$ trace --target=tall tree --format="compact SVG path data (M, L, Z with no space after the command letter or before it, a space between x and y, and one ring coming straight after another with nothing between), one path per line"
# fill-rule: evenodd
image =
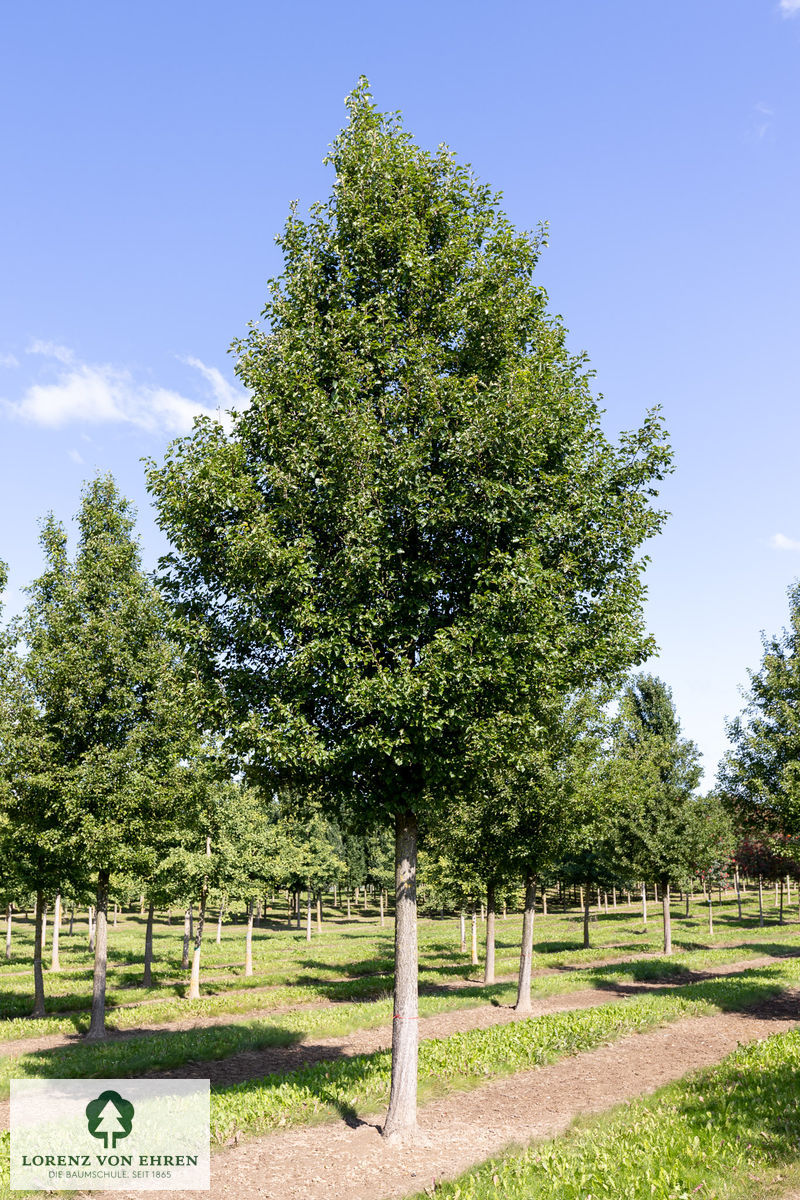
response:
M728 736L733 745L720 766L720 784L729 801L748 814L748 822L790 837L800 833L800 584L800 580L789 589L789 625L777 636L765 639L760 670L750 672L750 687L744 712L728 725Z
M657 677L642 673L624 691L616 724L615 754L609 770L619 794L619 820L628 854L641 877L658 883L661 888L665 955L672 953L670 885L685 879L692 869L693 841L691 837L693 794L701 776L700 753L695 743L682 736L670 689Z
M336 173L331 196L304 220L294 208L279 241L285 260L258 325L238 347L237 374L253 396L228 436L217 422L202 421L148 474L161 525L175 547L163 566L165 582L197 633L200 665L221 677L232 710L231 739L250 771L274 780L324 776L327 794L382 816L395 830L395 1020L387 1136L413 1131L416 1122L417 1030L416 857L419 821L459 790L472 726L525 708L533 724L551 697L641 660L651 647L642 626L641 544L662 525L651 499L670 458L656 414L614 446L603 434L585 360L567 351L565 331L533 277L544 237L514 230L494 194L444 147L430 153L417 146L397 115L378 112L363 79L348 100L350 119L327 158Z
M56 815L61 836L69 842L72 860L93 872L96 882L96 927L92 1014L87 1039L94 1040L105 1035L105 991L109 886L113 872L129 868L139 849L148 845L152 828L169 817L170 792L163 784L179 755L191 720L191 690L184 679L179 687L179 655L169 636L170 620L165 606L142 572L130 504L120 496L111 476L99 476L85 487L78 517L79 537L75 561L69 561L66 530L52 515L44 522L42 540L47 568L28 590L31 598L22 626L28 650L24 669L40 715L40 732L50 748L49 775L46 784L50 816Z

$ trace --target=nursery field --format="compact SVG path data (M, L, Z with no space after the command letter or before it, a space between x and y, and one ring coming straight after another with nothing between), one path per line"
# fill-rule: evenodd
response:
M427 916L420 919L420 1143L401 1152L383 1145L377 1131L389 1094L393 918L371 905L346 912L328 902L309 942L282 904L269 907L253 934L253 975L244 976L244 914L206 927L199 1000L187 1001L188 972L181 968L183 925L161 913L155 925L153 986L141 986L144 917L126 910L109 930L108 1039L84 1044L91 994L91 961L84 913L60 934L60 971L45 971L47 1016L31 1020L33 920L14 913L11 957L0 966L0 1119L7 1128L9 1079L17 1077L120 1077L164 1073L212 1079L213 1194L223 1195L234 1177L240 1195L284 1197L440 1195L475 1200L491 1197L653 1197L778 1195L800 1159L800 1035L792 1032L799 1014L800 942L796 911L786 909L783 926L767 892L760 927L756 897L747 892L740 917L734 896L714 900L714 933L709 936L707 907L697 895L686 917L683 902L673 904L673 956L662 956L660 914L652 909L645 927L639 902L593 913L590 949L583 949L582 914L576 909L535 916L532 1015L522 1020L514 1011L521 917L515 911L497 919L497 982L484 986L482 967L471 962L469 916L463 953L459 916ZM485 930L477 917L479 948Z

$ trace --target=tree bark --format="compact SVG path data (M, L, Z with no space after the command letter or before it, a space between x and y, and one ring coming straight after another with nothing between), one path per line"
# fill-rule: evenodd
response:
M780 925L784 925L784 881L782 876L780 882L780 897L779 920Z
M528 875L525 880L525 893L518 987L515 1010L519 1012L527 1012L531 1010L531 986L532 952L535 912L536 880L534 876Z
M108 924L107 920L110 871L107 867L98 871L93 988L91 1016L90 1025L85 1040L90 1041L102 1039L106 1036L105 1025L105 1016Z
M217 924L216 939L216 944L221 946L221 938L223 914L226 897L223 896L219 907Z
M192 908L190 906L185 909L181 965L181 969L188 969L189 965L189 949L192 932Z
M471 916L471 963L473 966L478 965L477 928L477 914L475 906L473 905Z
M95 947L95 934L94 909L92 905L89 905L88 910L88 943L90 951L94 951Z
M647 903L646 884L643 882L641 886L642 912L643 927L647 925Z
M42 1017L46 1016L42 963L42 947L43 939L42 934L44 910L44 898L42 890L36 892L35 923L34 964L34 1006L31 1017Z
M5 952L6 959L11 959L12 929L12 905L7 903L6 918L6 929Z
M56 894L54 906L53 927L50 970L54 972L60 971L59 946L61 915L61 897L60 892Z
M246 941L245 976L252 976L253 972L252 938L253 930L253 921L254 917L253 910L253 900L248 900Z
M412 811L397 814L395 824L395 877L396 899L395 922L395 968L391 1082L389 1105L382 1133L390 1141L413 1134L416 1128L416 1107L418 1064L418 970L416 878L417 866L417 817Z
M486 914L486 937L484 983L492 985L495 981L495 910L496 906L494 881L490 881L487 885Z
M759 927L764 927L763 902L763 886L762 875L759 873L758 880L759 913Z
M146 924L144 958L143 987L152 987L153 934L154 912L154 903L151 898L148 905Z
M312 897L310 885L307 891L307 909L306 932L306 939L308 943L312 940Z
M384 893L383 888L380 888L380 926L383 927L385 926L384 902Z
M42 949L44 950L46 946L47 918L47 905L45 901L43 908L42 915Z
M709 935L713 937L713 903L711 886L708 889L709 922Z
M70 916L68 934L71 937L73 934L74 921L75 907L73 902L70 908Z
M738 909L738 918L741 923L742 917L742 903L738 865L735 868L735 886Z
M671 924L670 887L669 882L662 882L662 903L663 925L663 951L665 955L671 955L672 951Z
M587 885L584 895L583 926L583 944L584 948L590 948L590 887Z
M316 915L317 935L321 934L322 930L322 911L321 892L318 892L316 898Z
M200 896L198 916L195 928L194 942L188 1000L199 999L200 995L200 972L201 952L208 888L204 880Z
M460 952L465 955L466 952L466 930L464 909L460 910Z

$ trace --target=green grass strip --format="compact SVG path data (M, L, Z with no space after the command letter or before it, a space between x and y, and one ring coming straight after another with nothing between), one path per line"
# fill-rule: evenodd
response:
M421 1042L419 1060L420 1100L474 1087L491 1077L504 1076L586 1050L599 1044L685 1016L711 1011L707 999L670 995L647 996L580 1011L554 1013L484 1030L476 1030ZM212 1091L212 1140L220 1144L233 1134L260 1135L282 1126L377 1110L388 1101L391 1058L388 1051L304 1067L290 1074L277 1074Z
M434 1193L442 1200L585 1200L689 1200L694 1196L707 1200L753 1200L781 1169L800 1163L800 1031L791 1031L740 1048L719 1065L701 1071L646 1098L636 1100L553 1141L531 1145L525 1152L491 1160L453 1182L440 1184Z

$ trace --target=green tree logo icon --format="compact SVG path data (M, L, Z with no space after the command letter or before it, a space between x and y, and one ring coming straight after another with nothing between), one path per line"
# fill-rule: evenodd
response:
M135 1110L133 1104L113 1090L106 1090L88 1104L85 1110L89 1131L94 1137L103 1139L105 1149L114 1149L118 1140L126 1137L130 1134Z

